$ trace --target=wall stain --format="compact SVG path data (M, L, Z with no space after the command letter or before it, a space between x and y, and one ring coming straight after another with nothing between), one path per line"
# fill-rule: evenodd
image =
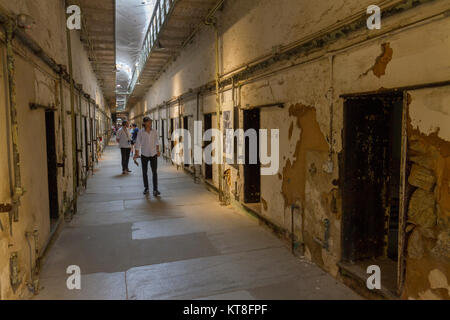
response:
M288 136L289 140L291 140L293 132L293 127L294 123L292 121L289 129Z
M293 163L289 158L283 170L282 193L286 208L299 201L304 202L305 198L306 164L306 154L308 150L323 151L328 152L329 148L328 144L324 136L316 119L316 111L314 107L308 106L302 104L290 105L289 112L289 116L295 117L297 126L301 131L300 139L297 141Z
M371 70L375 76L379 78L384 75L386 74L386 70L387 66L392 59L393 55L393 50L390 46L389 42L381 44L382 52L376 59L375 64L366 71L359 77L366 76Z
M263 206L265 212L266 211L268 210L268 205L266 200L261 197L261 202Z

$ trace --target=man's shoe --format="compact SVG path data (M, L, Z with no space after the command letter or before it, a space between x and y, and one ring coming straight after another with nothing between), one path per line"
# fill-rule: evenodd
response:
M127 169L127 172L129 173L133 172L131 170Z
M123 171L122 174L123 175L127 174L127 172L125 171Z
M145 195L149 194L149 190L150 189L146 188L143 193Z
M155 197L159 196L162 194L157 190L156 189L153 193Z

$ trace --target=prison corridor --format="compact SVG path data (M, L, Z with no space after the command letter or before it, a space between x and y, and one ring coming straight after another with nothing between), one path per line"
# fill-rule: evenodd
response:
M120 165L120 151L116 144L109 144L93 176L89 179L84 194L79 197L77 214L68 222L50 246L42 264L40 279L41 290L35 299L216 299L224 300L283 299L359 299L358 295L315 265L292 255L289 248L270 231L259 225L258 220L250 215L231 206L221 206L215 193L208 191L203 183L196 184L191 176L160 157L158 172L161 197L143 196L142 169L130 161L131 174L122 176ZM79 266L81 273L81 289L68 290L68 266Z

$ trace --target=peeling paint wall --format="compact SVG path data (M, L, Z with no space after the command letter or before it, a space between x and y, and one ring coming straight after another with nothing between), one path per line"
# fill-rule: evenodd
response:
M8 213L0 213L0 299L26 298L32 296L27 287L32 287L43 251L49 241L51 232L49 206L45 113L44 109L30 110L29 104L34 103L50 107L56 107L55 118L55 127L57 158L58 163L65 163L64 176L62 168L58 168L58 196L60 221L70 209L73 196L72 181L72 138L70 110L70 89L67 82L63 81L63 102L65 113L61 114L61 104L59 75L55 73L28 49L19 42L14 40L15 74L19 148L22 183L25 193L21 200L18 221L10 221ZM63 1L56 0L42 1L6 1L0 1L0 6L13 14L25 13L33 17L36 23L31 30L25 31L35 41L58 63L67 67L68 57L66 43L65 10ZM0 147L2 151L0 155L0 203L11 203L11 190L13 186L13 175L12 170L10 122L7 81L6 58L3 27L1 27L0 58ZM76 32L72 32L72 41L74 78L97 103L102 110L106 110L102 93L83 46ZM63 156L63 134L61 120L65 116L65 130L66 160ZM84 101L83 115L88 116L87 105ZM12 282L17 282L17 287L12 286Z
M261 108L261 128L280 129L280 167L277 175L261 177L261 194L260 215L289 236L291 228L291 205L298 205L300 210L295 211L294 226L296 239L304 245L304 255L338 278L342 247L341 242L342 196L339 187L339 155L342 151L343 110L344 100L339 95L438 82L448 80L450 43L449 32L450 18L438 14L450 9L448 1L436 0L382 20L383 26L380 31L370 31L365 28L340 37L326 46L318 46L308 52L294 54L285 59L273 60L236 84L236 102L243 109L262 105L284 103L284 108ZM337 22L346 23L353 14L364 13L371 1L281 1L259 0L255 1L226 1L223 10L217 14L220 39L220 71L224 75L241 65L245 69L256 57L269 57L283 45L314 35ZM144 113L143 104L150 110L190 90L207 84L214 80L214 45L213 30L203 26L192 42L186 46L174 62L170 64L150 89L142 103L131 111L130 118ZM413 103L410 107L412 125L427 135L434 132L442 140L449 141L447 120L448 90L441 90L417 97L413 93ZM243 169L225 165L224 171L229 169L231 191L243 202ZM200 96L201 114L215 112L216 104L213 90ZM233 110L231 87L227 86L220 95L223 111ZM186 114L194 113L194 103L187 103L188 98L184 102ZM410 296L418 297L418 290L405 289ZM406 287L419 275L408 275ZM214 167L214 184L218 186L218 173ZM445 174L436 172L437 179L444 180ZM407 273L416 267L407 262ZM433 267L432 275L443 278ZM427 105L427 112L421 112L422 105ZM244 122L240 112L240 128ZM448 262L441 265L450 269ZM213 115L213 128L217 125ZM164 119L167 112L161 111ZM329 237L325 246L325 236ZM150 116L157 113L149 111ZM444 197L444 206L448 205Z
M450 87L418 90L409 92L409 116L410 120L408 134L409 143L408 158L411 168L408 181L412 194L409 200L407 235L406 279L404 297L412 299L450 299L450 196L450 137L448 129L450 122Z

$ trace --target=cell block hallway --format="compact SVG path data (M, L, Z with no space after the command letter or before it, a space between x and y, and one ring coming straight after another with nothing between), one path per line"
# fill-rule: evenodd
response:
M0 300L348 300L450 300L450 0L95 0L0 0Z

